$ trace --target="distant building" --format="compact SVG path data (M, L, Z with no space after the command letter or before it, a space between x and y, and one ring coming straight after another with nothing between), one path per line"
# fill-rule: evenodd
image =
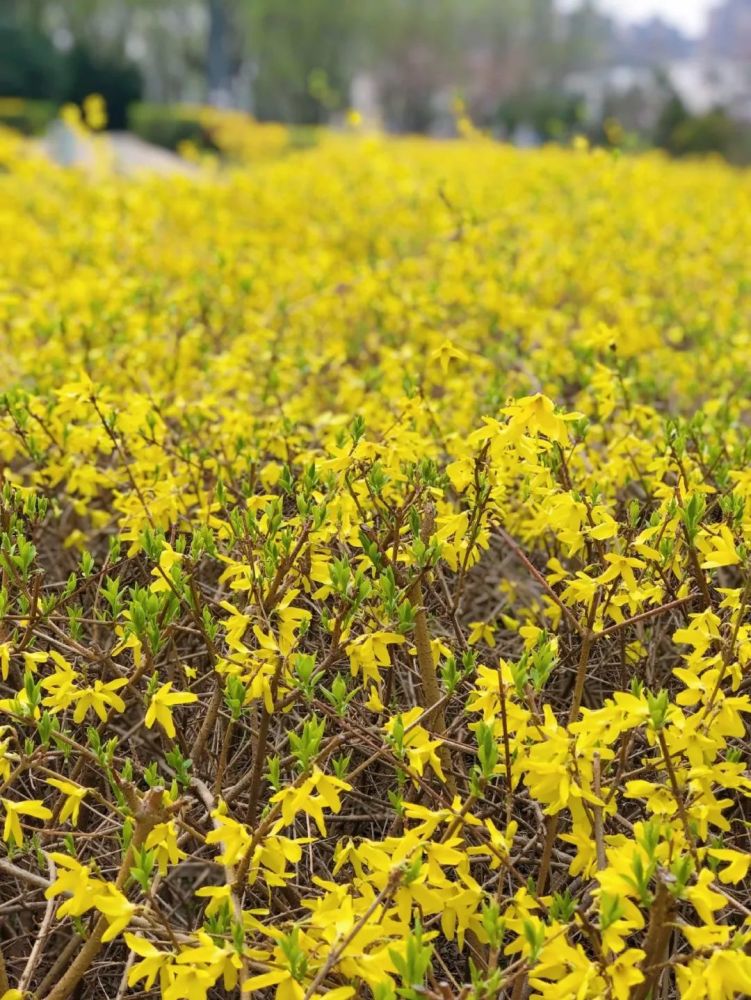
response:
M688 110L695 114L701 114L722 106L731 116L751 122L751 62L725 57L703 55L672 62L665 68L668 79Z
M563 83L567 92L582 97L588 121L600 121L605 114L615 114L618 106L630 108L630 120L623 123L630 127L650 127L667 95L672 90L692 114L703 114L720 106L738 120L751 121L751 62L698 55L654 66L617 65L567 75Z
M702 48L708 55L725 57L735 60L751 60L751 0L723 0L710 11L706 30L702 43Z
M615 62L631 65L660 65L666 62L691 57L695 48L695 41L686 35L680 30L659 17L653 17L644 21L624 26L619 30L615 44Z
M592 123L598 122L608 115L614 115L620 118L628 128L650 128L659 113L661 102L657 89L654 69L650 67L629 65L611 65L589 70L569 73L564 79L563 87L566 92L582 100L586 120ZM628 115L623 115L621 109L628 108Z

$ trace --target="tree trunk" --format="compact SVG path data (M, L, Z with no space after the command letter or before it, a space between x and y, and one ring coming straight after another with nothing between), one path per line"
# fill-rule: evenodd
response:
M227 0L207 0L208 26L207 61L206 65L207 77L207 98L209 104L219 107L228 107L231 103L232 70L230 56L230 27Z

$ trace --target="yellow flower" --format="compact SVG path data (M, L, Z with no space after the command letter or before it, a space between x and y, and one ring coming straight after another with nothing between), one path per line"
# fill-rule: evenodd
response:
M442 744L441 739L431 739L428 732L417 720L422 714L422 710L419 706L411 710L389 719L384 723L384 731L400 745L406 755L410 767L421 777L427 764L441 780L445 779L438 751Z
M156 721L160 724L169 738L174 738L176 732L172 716L171 708L177 705L192 704L198 700L198 696L191 692L171 692L172 682L165 682L152 696L145 717L146 728L152 728Z
M564 444L569 440L568 422L576 420L582 415L577 413L556 414L553 401L541 393L518 399L502 411L509 416L509 426L515 433L522 432L533 434L543 434L552 441Z
M9 673L11 646L7 641L0 644L0 674L3 680L7 680Z
M341 808L340 791L348 790L352 787L341 779L323 773L318 767L314 767L310 776L297 786L285 788L271 796L271 803L281 802L282 811L282 825L290 824L299 811L303 811L313 818L322 836L327 835L323 812L324 806L337 814ZM314 790L320 794L314 795Z
M645 952L639 949L631 948L620 953L608 966L607 973L613 987L613 994L616 1000L628 1000L632 993L632 988L644 981L644 975L639 967L645 958Z
M231 885L224 884L219 886L207 886L199 888L195 892L196 896L210 899L206 907L206 916L213 916L229 904L231 897Z
M235 865L248 850L252 841L252 836L245 825L218 811L213 811L212 816L216 827L208 832L205 839L207 844L221 844L223 853L218 856L219 863L229 866Z
M83 111L85 122L90 129L97 131L103 129L107 123L106 105L103 97L99 94L91 94L86 97L83 102Z
M705 554L705 558L700 567L711 569L740 564L741 559L736 550L734 538L729 528L725 524L721 524L713 537L708 537L705 544L699 543Z
M496 646L495 635L495 626L485 622L470 622L470 634L467 641L470 645L474 645L479 642L483 642L492 648Z
M141 980L145 980L144 985L144 990L150 990L156 979L167 967L171 962L173 957L171 953L162 951L146 939L131 933L125 933L124 939L130 950L142 960L134 964L128 974L128 985L133 986Z
M125 710L124 700L115 692L127 685L127 678L117 678L113 681L103 682L96 678L93 686L84 688L74 693L73 697L76 705L73 718L75 723L81 723L91 708L103 723L107 718L107 710L111 709L118 713Z
M16 802L4 798L0 799L5 811L5 819L3 833L3 839L7 844L12 838L17 848L23 846L23 833L19 816L28 816L43 820L51 819L53 814L40 800L32 800Z
M73 826L77 826L81 803L90 790L67 780L54 778L52 779L47 779L47 783L62 792L65 796L65 800L60 815L60 821L64 823L69 817Z
M397 633L378 630L359 636L347 644L346 651L349 656L352 676L361 673L365 681L371 681L376 684L380 683L380 666L390 666L390 656L388 650L389 645L398 645L405 642L405 637Z
M384 707L378 689L375 685L371 684L369 688L369 694L367 699L364 704L366 708L373 712L380 713L384 711Z
M184 556L174 550L171 545L165 543L160 554L159 559L158 566L152 569L152 576L156 577L150 588L153 593L169 592L173 566L179 565Z
M431 354L431 360L437 360L440 366L441 372L445 375L448 371L451 360L465 361L468 360L468 355L463 351L457 347L449 340L445 340L436 351Z
M241 984L243 991L251 992L264 989L276 985L275 1000L303 1000L305 992L301 984L294 979L290 971L286 969L275 969L262 973L252 977Z
M146 838L145 845L146 849L155 851L160 873L164 876L167 872L169 864L176 864L182 859L186 857L186 853L179 848L177 840L178 834L174 819L155 825Z
M719 873L720 882L736 884L745 878L751 863L751 854L729 849L712 848L707 852L713 858L721 862L728 862Z
M97 910L104 915L108 922L108 927L102 936L102 941L106 942L112 940L120 934L129 924L138 907L132 903L118 890L108 883L105 891L95 897L94 905Z
M676 966L676 975L682 998L689 1000L702 1000L706 997L716 1000L732 1000L739 996L748 996L751 992L751 960L742 950L730 949L717 950L707 959L694 959L684 966Z
M687 888L684 892L685 897L690 901L696 910L701 920L708 924L714 923L714 913L728 905L725 897L712 889L713 875L709 869L703 869L699 874L696 884Z

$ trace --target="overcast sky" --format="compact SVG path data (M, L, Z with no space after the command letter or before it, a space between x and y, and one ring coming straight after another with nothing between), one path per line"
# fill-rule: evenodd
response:
M706 13L717 0L597 0L600 7L624 20L637 20L651 15L658 14L688 32L694 34L698 33L703 26ZM576 5L569 0L569 6Z

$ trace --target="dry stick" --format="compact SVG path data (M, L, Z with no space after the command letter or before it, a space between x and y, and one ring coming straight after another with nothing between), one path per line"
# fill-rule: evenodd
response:
M312 521L308 520L303 523L300 536L293 550L285 559L281 560L274 578L271 583L269 590L263 601L263 605L264 609L269 610L272 606L278 592L287 574L293 567L296 559L308 539L312 525Z
M226 885L230 888L230 899L234 918L238 925L242 927L242 907L234 888L236 877L234 867L226 864L224 868ZM216 802L214 797L206 784L194 776L190 784L195 788L209 814L215 813ZM241 996L245 991L242 984L248 979L248 971L247 960L241 954L240 987ZM215 818L213 824L215 829L221 829L221 823Z
M3 955L1 947L0 950L0 990L3 994L10 988L5 961Z
M422 689L426 725L434 730L438 735L443 736L446 730L445 714L441 702L441 694L434 665L428 628L421 580L419 578L409 587L408 598L413 606L417 606L415 618L415 642Z
M578 714L583 694L592 643L595 637L592 628L598 604L596 595L591 604L586 626L583 635L572 702L569 713L568 720L568 726L575 720ZM547 818L545 838L536 889L538 897L543 895L547 885L549 869L559 824L558 815L552 815ZM577 630L581 632L581 627L577 622Z
M745 583L742 593L736 621L729 640L724 647L722 657L722 666L701 716L702 721L710 712L732 660L738 635L751 589L751 576Z
M687 812L685 808L685 804L678 784L676 775L663 730L659 728L656 735L663 758L677 809L688 847L697 869L699 870L699 862Z
M662 965L669 938L672 931L672 918L673 900L665 882L659 878L656 892L650 911L650 918L644 946L645 956L640 967L645 975L643 982L635 987L632 994L632 1000L646 1000L650 995L654 997L654 991L662 971Z
M545 831L545 838L536 887L536 893L538 897L542 896L545 892L548 879L548 873L552 857L553 849L558 830L558 815L550 815L546 818Z
M447 727L440 689L438 684L431 646L424 603L424 596L421 576L418 576L409 588L407 595L411 605L416 608L415 621L415 644L421 681L422 707L425 711L426 724L441 740L445 736ZM456 793L456 786L452 772L452 762L450 752L446 744L442 742L439 751L442 766L446 775L446 787L453 797ZM422 524L421 535L423 542L428 545L434 524L434 511L428 510Z
M132 839L122 863L115 885L115 889L122 890L127 882L135 856L135 851L140 848L153 828L166 817L162 803L164 789L157 787L152 789L138 802L135 810L135 825ZM79 953L63 976L46 996L45 1000L66 1000L73 992L99 953L102 947L102 938L109 924L105 916L101 915Z
M253 766L247 810L245 814L245 826L255 826L258 811L258 804L261 794L261 780L263 776L263 766L266 759L266 744L269 734L269 726L271 722L271 714L264 705L261 711L261 723L258 728L258 740L253 761ZM245 884L253 855L253 851L249 847L237 867L237 871L233 884L235 892L244 892Z
M217 796L221 795L222 784L227 766L230 746L235 725L235 720L231 717L225 729L214 783L214 795Z
M39 958L47 938L54 913L56 901L53 896L48 901L40 929L25 967L19 979L17 988L23 993L30 982L33 975ZM50 856L46 854L50 882L54 882L56 878L56 864Z
M596 595L592 602L588 617L587 626L583 636L572 702L568 718L568 726L574 722L579 712L583 695L590 652L596 634L592 632L592 627L597 608L598 600Z
M256 779L254 768L251 768L232 785L222 791L222 797L225 803L230 804L249 786L253 784L257 780L260 784L261 775ZM298 692L294 690L275 705L275 709L282 709L291 704L298 698ZM258 790L255 794L257 800L258 794Z
M6 874L20 879L30 884L42 889L48 888L50 884L48 880L32 872L27 871L4 859L0 859L0 871Z
M202 725L197 735L192 754L194 764L198 765L202 762L209 737L212 735L222 702L223 696L223 687L220 679L215 675L215 687Z
M600 631L595 634L595 641L608 636L625 628L652 618L692 602L701 596L697 591L684 597L676 599L668 603L648 610L623 621L619 622Z
M541 586L547 595L559 608L577 633L582 634L582 627L576 617L568 606L564 604L545 577L532 563L519 545L504 528L498 526L497 530L500 538L508 545L530 574Z
M136 958L135 952L131 951L125 963L119 985L115 1000L122 1000L126 993L129 987L128 982L129 975Z
M344 951L362 929L378 907L389 897L393 894L401 880L402 874L401 870L397 869L391 875L386 885L375 898L352 929L336 947L332 949L326 961L314 978L306 991L303 1000L310 1000L316 990L336 964Z
M606 868L606 858L604 840L603 807L600 805L593 805L594 827L594 835L596 848L597 866L600 871ZM599 800L601 796L601 765L599 753L595 752L593 759L593 793Z
M260 796L260 792L266 753L266 749L271 718L271 714L264 703L261 712L261 718L253 762L251 784L245 820L247 825L254 826L255 824Z
M506 826L511 822L513 803L513 793L511 756L507 712L506 693L500 664L497 671L498 680L504 750L504 761L507 787L506 798Z
M705 609L710 609L712 606L712 600L705 575L702 570L698 559L696 547L689 537L688 533L684 527L684 533L687 541L690 567L696 583L700 590Z
M258 735L252 766L252 776L245 822L249 826L254 826L256 822L263 775L263 768L266 758L266 752L272 713L268 709L264 700L261 712L261 718ZM270 683L270 694L272 702L276 702L279 680L285 660L280 660L276 667ZM249 854L241 862L239 870L239 883L244 883L248 870L250 859Z
M43 996L48 988L57 981L60 975L67 969L74 954L78 947L79 941L78 935L74 934L68 941L48 972L43 979L37 991L37 996Z
M446 721L434 665L423 599L422 585L419 577L410 588L408 595L411 604L419 606L415 619L415 643L420 674L423 699L422 707L430 713L426 715L426 724L442 739L446 732ZM452 762L448 746L442 742L438 752L446 777L446 785L452 795L456 794L456 786L452 772Z

